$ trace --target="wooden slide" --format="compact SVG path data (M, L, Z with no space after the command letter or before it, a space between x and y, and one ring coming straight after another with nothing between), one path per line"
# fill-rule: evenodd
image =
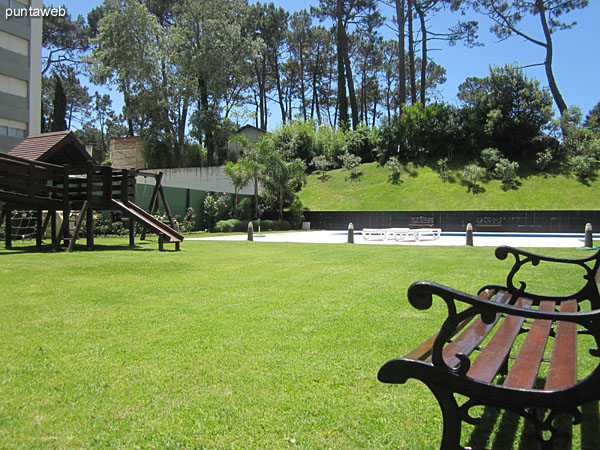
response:
M113 205L119 210L131 218L141 223L145 227L158 234L166 236L172 243L182 242L184 238L180 233L164 223L141 208L137 205L131 202L123 203L113 198L111 200Z

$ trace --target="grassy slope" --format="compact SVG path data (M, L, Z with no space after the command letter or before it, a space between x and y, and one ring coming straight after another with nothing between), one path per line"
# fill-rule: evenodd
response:
M441 415L435 399L423 384L413 380L402 386L383 385L375 379L379 366L392 357L402 355L438 329L447 308L437 301L429 311L416 311L406 301L406 288L414 279L431 279L472 292L484 282L501 282L510 263L494 259L492 248L399 248L391 246L264 244L245 242L184 242L181 252L157 252L155 241L132 250L114 247L127 239L97 239L107 247L92 252L40 253L0 250L2 296L0 300L0 448L194 448L227 449L439 449ZM504 448L527 448L528 438L515 427L495 438L516 444ZM564 278L550 271L537 278L546 289L562 291ZM554 250L551 254L580 258L583 253L572 250ZM575 427L574 448L580 448L579 427ZM588 448L598 448L598 436Z
M350 180L348 172L341 169L328 172L329 179L323 181L315 175L309 176L307 184L300 193L300 198L304 205L313 211L370 210L504 210L597 209L600 195L600 180L596 180L587 185L578 182L573 176L555 175L531 175L518 179L519 189L503 190L500 181L495 179L485 180L479 184L484 188L484 192L476 194L469 192L460 168L451 171L451 181L442 182L437 172L429 167L419 167L415 169L405 165L400 184L394 185L388 182L388 170L373 163L361 165L358 170L363 173L358 179Z

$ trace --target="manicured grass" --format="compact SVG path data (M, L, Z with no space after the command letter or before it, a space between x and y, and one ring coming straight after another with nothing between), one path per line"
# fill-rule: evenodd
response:
M485 191L475 194L469 192L462 175L462 167L457 167L450 171L451 181L443 182L437 172L431 167L416 167L405 164L401 177L402 182L397 185L388 182L389 170L374 163L362 164L357 170L363 174L357 179L351 180L348 171L339 169L328 172L328 178L324 181L315 174L308 177L307 184L299 194L302 203L311 210L318 211L433 210L584 210L597 208L597 200L600 196L600 181L595 180L586 185L576 180L574 176L552 174L544 175L530 175L518 179L518 189L503 190L501 182L496 179L487 179L479 183Z
M0 303L0 448L147 448L324 449L438 449L442 418L434 398L424 385L414 380L399 386L383 385L376 380L377 369L387 360L405 353L437 330L446 314L441 301L425 312L412 309L406 299L406 288L417 279L432 279L473 293L484 282L502 283L509 263L495 260L491 248L441 248L184 241L181 252L157 252L155 242L144 243L132 250L125 248L127 239L98 239L99 250L52 254L0 249L2 297ZM565 289L557 272L545 271L538 280L549 291ZM519 445L520 433L519 429L491 433ZM554 255L581 257L583 253L573 250L553 250ZM575 427L573 448L579 448L579 428ZM469 440L471 426L464 429Z

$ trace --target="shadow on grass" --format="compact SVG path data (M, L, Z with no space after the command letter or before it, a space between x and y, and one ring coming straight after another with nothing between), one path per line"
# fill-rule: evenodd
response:
M364 172L358 171L356 172L352 171L351 173L350 171L349 179L352 181L359 181L362 179L363 173Z
M486 189L482 186L477 183L474 183L470 181L461 178L460 183L461 185L467 187L467 193L471 192L472 193L476 195L477 194L481 194L486 192Z
M142 246L138 245L131 247L127 245L119 245L97 244L94 245L92 250L87 250L86 245L75 245L74 252L82 251L85 252L95 251L93 252L104 251L118 251L125 250L143 252L154 251L158 251L158 244L155 242L143 242ZM55 252L54 252L51 244L46 244L39 248L35 244L27 245L18 244L7 250L2 243L0 243L0 256L7 256L15 254L44 253L61 253L67 251L62 248ZM153 244L155 244L157 248L150 248L147 246ZM163 251L175 251L174 249L166 248Z
M513 449L514 443L519 442L518 450L529 450L533 448L540 448L538 441L536 427L529 421L523 419L516 414L493 407L485 407L480 422L473 430L468 440L467 448L476 449L487 449L498 450ZM593 401L582 406L581 442L580 450L597 450L600 446L600 425L599 402ZM556 417L554 423L557 432L553 443L554 449L575 450L573 446L573 416L565 413ZM544 435L546 439L550 437L549 433ZM523 426L518 428L522 422Z

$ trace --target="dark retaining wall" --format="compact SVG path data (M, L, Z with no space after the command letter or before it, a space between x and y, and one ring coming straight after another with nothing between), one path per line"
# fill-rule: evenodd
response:
M591 223L594 231L600 231L600 211L586 211L313 211L305 212L305 220L311 223L311 229L340 230L347 229L349 223L353 223L355 229L403 227L417 228L428 227L440 228L445 232L465 231L466 225L471 222L475 231L484 232L517 232L540 233L584 233L586 223Z

